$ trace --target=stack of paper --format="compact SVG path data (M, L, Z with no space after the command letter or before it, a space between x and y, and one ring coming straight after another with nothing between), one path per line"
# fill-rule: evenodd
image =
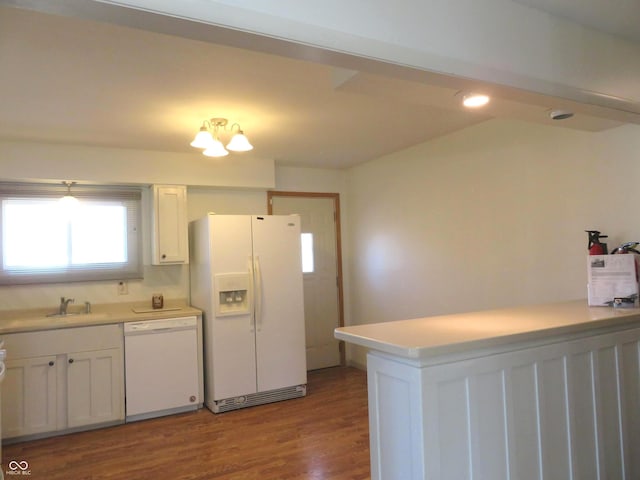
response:
M636 260L634 254L619 254L615 255L592 255L587 257L588 275L588 302L590 306L614 306L615 299L632 299L631 306L637 306L638 290L638 284L636 270ZM621 306L622 301L618 301L615 306ZM629 305L629 301L624 301L625 306Z

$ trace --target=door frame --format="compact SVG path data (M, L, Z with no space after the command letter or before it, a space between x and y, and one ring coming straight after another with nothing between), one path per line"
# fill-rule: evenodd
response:
M329 198L333 199L335 216L334 220L336 227L336 257L338 301L339 319L339 327L344 327L344 304L343 285L342 262L341 231L340 200L339 193L300 192L294 191L287 191L267 190L267 207L269 216L273 214L272 201L274 197L322 198ZM340 362L341 366L346 366L346 358L345 345L344 341L339 341Z

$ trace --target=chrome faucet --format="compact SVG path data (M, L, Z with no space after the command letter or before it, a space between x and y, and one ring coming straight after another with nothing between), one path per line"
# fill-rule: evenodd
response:
M70 298L61 297L60 302L59 311L59 315L66 315L67 313L67 308L69 303L74 303L74 299Z

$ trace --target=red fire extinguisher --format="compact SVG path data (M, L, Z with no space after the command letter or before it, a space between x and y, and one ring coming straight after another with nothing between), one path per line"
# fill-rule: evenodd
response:
M593 230L587 230L588 236L588 247L589 255L605 255L608 253L607 248L607 244L600 241L600 239L609 237L606 235L601 235L601 232Z
M640 242L627 242L614 249L611 254L627 254L632 253L640 255L640 251L635 248L640 244ZM636 280L639 281L640 279L640 275L638 265L638 257L635 257L635 264Z

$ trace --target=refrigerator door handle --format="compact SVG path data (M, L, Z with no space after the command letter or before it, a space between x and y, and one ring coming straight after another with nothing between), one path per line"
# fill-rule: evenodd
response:
M262 280L260 266L260 261L259 256L255 256L254 260L255 296L254 303L255 301L255 324L258 331L260 331L261 327L262 319Z
M250 332L255 332L255 299L256 295L255 282L255 276L253 259L251 255L248 256L247 267L250 279L249 284L249 290L248 294L249 298L249 309L250 313L249 317L250 323Z

